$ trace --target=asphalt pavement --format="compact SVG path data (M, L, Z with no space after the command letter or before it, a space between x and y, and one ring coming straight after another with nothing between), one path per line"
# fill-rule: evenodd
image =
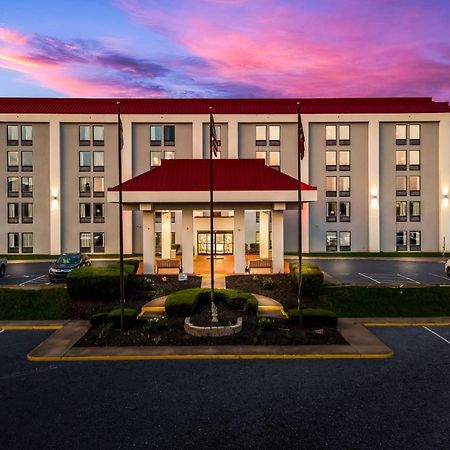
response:
M450 327L418 327L396 328L388 327L371 329L396 352L394 358L379 360L305 360L259 361L243 360L45 363L32 363L25 359L26 354L46 337L50 332L6 331L0 334L0 447L7 449L45 448L49 449L148 448L218 449L229 448L289 448L316 449L320 448L385 449L395 448L450 449L450 428L448 375L450 370Z

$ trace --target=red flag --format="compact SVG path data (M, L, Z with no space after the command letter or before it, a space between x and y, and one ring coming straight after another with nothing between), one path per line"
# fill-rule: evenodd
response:
M211 144L214 156L216 157L218 156L219 148L219 143L217 138L215 125L214 120L212 113L210 115L210 134Z
M305 138L302 124L301 117L300 113L298 113L298 138L299 140L298 145L298 149L301 160L303 160L305 151Z

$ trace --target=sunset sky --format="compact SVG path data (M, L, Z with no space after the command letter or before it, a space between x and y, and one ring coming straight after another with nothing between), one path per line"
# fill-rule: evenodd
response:
M431 96L436 100L450 101L450 0L112 0L2 0L0 10L0 96L52 97L314 97L417 96Z

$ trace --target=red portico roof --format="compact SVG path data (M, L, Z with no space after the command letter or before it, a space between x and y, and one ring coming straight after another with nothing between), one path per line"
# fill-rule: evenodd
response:
M264 160L252 159L219 159L214 161L214 191L297 191L298 181L292 177L266 166ZM161 160L161 166L137 176L123 183L122 187L124 191L209 191L210 185L210 161L203 159L174 159L174 160ZM316 191L317 187L302 183L302 191ZM118 191L118 186L114 186L110 191Z

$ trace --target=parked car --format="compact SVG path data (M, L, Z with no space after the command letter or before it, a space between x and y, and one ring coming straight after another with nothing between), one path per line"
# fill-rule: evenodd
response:
M6 271L7 262L7 258L3 256L0 256L0 277L2 277L5 275Z
M86 266L91 266L91 262L89 256L85 254L81 253L65 253L60 255L56 261L51 266L48 273L50 282L60 281L64 281L70 271L76 268Z
M444 269L448 277L450 277L450 259L448 259L445 264Z

